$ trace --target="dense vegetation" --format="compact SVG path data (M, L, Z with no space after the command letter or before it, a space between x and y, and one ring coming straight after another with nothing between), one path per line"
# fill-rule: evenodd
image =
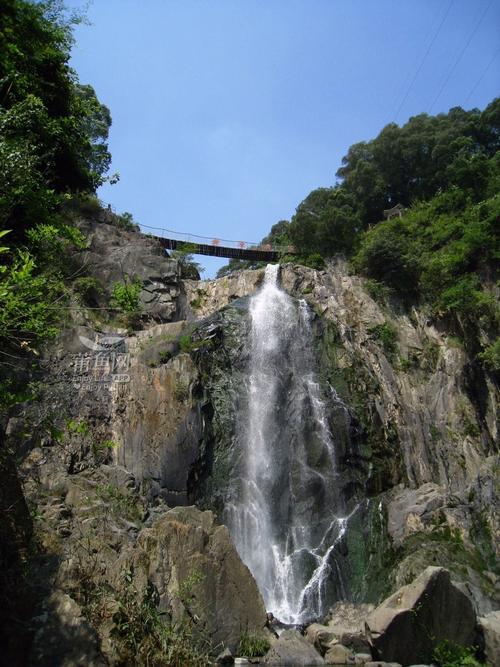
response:
M77 198L93 193L104 180L111 160L106 141L111 121L109 110L99 102L91 86L81 84L68 63L72 44L71 28L79 17L68 17L62 5L55 0L36 3L25 0L3 0L0 21L0 218L2 245L0 252L0 365L2 402L10 401L9 377L23 359L36 352L36 345L55 334L67 291L68 279L75 277L68 250L84 247L84 239L63 209Z
M491 292L484 289L497 281L496 265L499 255L498 239L500 215L500 99L495 99L484 111L455 108L433 117L423 114L411 118L402 128L391 122L374 140L351 145L337 173L338 181L333 187L314 189L298 207L290 222L281 221L273 227L265 242L294 245L300 252L299 261L315 268L320 268L322 259L341 252L349 258L353 269L369 278L371 291L385 296L396 295L404 302L427 304L434 315L447 319L450 325L478 350L479 329L493 334L498 324L498 310ZM498 368L499 346L498 340L479 354L489 369ZM403 215L384 221L384 211L400 204L403 208ZM222 269L221 274L246 266L234 261Z

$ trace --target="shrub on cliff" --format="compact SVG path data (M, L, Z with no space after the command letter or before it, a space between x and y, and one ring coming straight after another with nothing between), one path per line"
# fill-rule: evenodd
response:
M69 65L73 26L81 17L67 14L62 4L54 1L3 0L0 15L0 189L0 231L8 231L8 247L0 257L0 343L4 353L0 359L0 384L13 369L15 375L26 352L56 332L58 322L65 312L65 299L73 272L68 257L68 248L81 248L83 241L62 212L63 205L76 194L91 193L104 181L110 158L106 143L111 120L109 110L99 102L92 87L80 84L76 74Z
M397 218L379 223L363 235L359 249L353 260L353 267L368 277L386 284L403 296L411 295L430 304L436 314L451 316L473 324L479 320L482 325L487 327L494 326L498 313L492 296L482 288L483 280L493 280L495 262L499 252L497 227L500 216L500 196L496 196L475 205L459 191L453 190L438 195L429 201L417 204L410 209L402 219Z

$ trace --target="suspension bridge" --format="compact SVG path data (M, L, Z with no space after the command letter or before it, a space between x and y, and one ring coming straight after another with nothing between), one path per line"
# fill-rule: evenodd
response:
M255 243L244 241L236 241L225 239L213 238L184 233L162 228L152 227L145 225L140 226L145 230L151 230L156 233L145 232L150 236L156 239L166 251L177 250L184 250L191 254L206 255L231 259L239 259L252 261L277 262L281 256L289 254L298 254L294 246L285 246L263 243Z

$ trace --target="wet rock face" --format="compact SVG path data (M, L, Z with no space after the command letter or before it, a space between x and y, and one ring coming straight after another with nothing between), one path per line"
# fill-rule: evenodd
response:
M455 575L465 582L479 612L486 613L499 604L498 579L493 572L498 556L500 499L498 495L498 389L492 377L480 369L475 359L469 357L460 343L414 308L409 314L391 303L379 305L367 292L362 278L350 275L344 262L338 259L321 272L290 265L282 268L282 284L292 294L303 297L320 316L325 330L320 345L325 377L359 418L364 430L364 454L371 463L364 494L369 500L352 519L346 536L347 556L354 599L380 600L380 595L406 583L431 563L452 567ZM384 592L379 586L384 580L388 584Z
M288 265L282 271L282 284L291 294L302 295L326 321L334 324L336 337L330 347L329 362L340 371L330 378L351 407L358 407L361 397L365 406L360 406L373 425L384 435L386 446L393 450L389 458L401 457L400 473L386 461L385 470L390 476L391 486L402 480L416 487L431 481L457 490L472 480L477 473L484 457L497 452L498 432L495 407L498 390L489 376L484 376L481 383L486 394L480 396L468 391L471 362L459 341L443 332L416 310L404 314L389 305L381 306L365 291L363 279L349 274L345 262L337 259L324 272Z

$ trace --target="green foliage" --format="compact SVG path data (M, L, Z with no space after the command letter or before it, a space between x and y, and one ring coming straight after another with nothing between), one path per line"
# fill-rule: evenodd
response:
M440 667L480 667L481 663L476 660L475 655L475 650L471 647L461 647L447 640L445 640L436 646L433 653L433 661Z
M17 349L32 349L32 345L54 337L57 332L58 312L54 305L65 295L65 288L61 277L57 274L45 276L38 273L35 259L29 251L24 249L17 249L8 257L1 255L4 259L0 261L0 338L6 346Z
M139 294L142 288L142 281L137 277L132 280L126 275L123 282L115 282L113 285L111 300L111 306L125 313L134 314L139 310Z
M26 245L15 247L11 250L5 246L0 247L0 340L8 348L33 352L33 346L54 337L58 332L68 294L68 289L65 283L73 268L69 256L69 250L85 248L85 239L78 229L62 223L56 224L41 223L28 229L25 236ZM5 230L0 233L0 238L9 233Z
M499 132L500 98L495 100L482 112L476 109L469 112L456 108L434 117L424 114L411 118L402 128L391 122L374 140L351 145L337 174L339 180L335 186L313 190L298 207L286 231L288 240L303 255L317 252L326 257L339 253L350 255L358 249L359 242L363 239L359 264L368 276L403 291L412 292L411 286L417 270L412 244L408 240L404 222L397 217L385 223L383 231L377 231L384 212L398 204L410 207L444 193L449 200L441 212L453 214L469 203L473 205L494 197L500 183ZM360 238L361 232L371 229L368 238Z
M286 220L281 220L273 225L269 234L261 241L260 245L268 245L282 247L291 246L292 242L289 235L289 229L290 223ZM228 264L220 268L217 273L217 278L223 277L239 270L251 270L265 267L266 263L261 261L257 261L236 259L230 259ZM285 257L281 257L280 263L287 263ZM294 262L292 255L289 261Z
M409 357L404 357L400 356L398 360L398 366L401 371L406 372L411 371L415 366L415 360Z
M187 607L191 605L195 596L195 587L205 579L205 575L198 569L193 569L182 581L179 586L179 589L177 595L178 599Z
M72 285L74 293L85 303L89 303L98 295L102 295L104 292L104 288L98 279L88 276L83 276L75 279Z
M181 351L188 354L195 351L212 347L214 341L210 338L204 339L194 339L190 333L185 333L180 336L178 340L179 347Z
M387 285L374 279L368 279L364 282L363 286L366 292L378 303L382 305L387 303L394 291Z
M265 262L256 262L248 260L234 259L230 259L227 265L225 265L218 270L216 276L218 278L224 277L233 273L234 272L242 270L251 270L261 268L265 266Z
M131 521L139 521L142 517L143 513L143 509L138 499L133 493L129 491L112 484L99 485L96 489L96 493L106 504L111 513L119 517L123 517Z
M124 589L118 600L118 609L113 616L114 627L111 632L112 638L118 643L123 664L133 664L142 667L149 667L153 665L161 665L165 667L209 667L210 663L207 653L199 640L193 636L192 622L186 619L178 623L171 622L167 616L158 610L159 596L153 585L149 584L142 596L134 586L131 573L126 573Z
M384 284L405 298L418 296L429 303L437 316L448 316L475 325L478 319L483 326L493 326L498 316L493 297L481 288L480 276L494 266L499 250L496 227L500 214L500 197L496 196L478 204L465 203L460 192L451 191L438 195L428 202L417 204L409 210L403 219L394 219L380 223L362 237L359 250L353 260L353 267L372 279Z
M197 289L197 297L194 299L190 301L190 305L193 309L197 309L201 308L204 302L207 295L207 294L206 290L201 289Z
M478 201L488 195L488 182L494 167L490 161L498 151L500 143L498 130L500 99L495 99L482 113L478 110L466 111L458 107L451 109L448 114L440 114L434 117L423 114L412 117L402 128L393 123L385 127L374 140L353 145L342 161L342 166L337 173L346 192L356 197L356 205L365 227L378 222L382 217L382 212L398 203L407 206L418 200L430 199L439 192L456 187L473 200Z
M290 223L286 220L280 220L272 226L270 233L261 241L261 245L268 245L282 247L288 246L292 243L290 235Z
M199 274L203 272L204 268L198 263L193 260L193 255L197 250L196 244L188 243L179 243L177 249L173 251L171 251L170 256L178 261L180 266L182 279L183 278L198 280L199 278Z
M93 191L102 183L110 161L106 141L111 120L108 109L98 101L92 87L80 85L75 73L68 65L72 42L71 27L79 18L66 16L61 4L53 2L35 3L24 0L4 0L2 7L2 57L0 61L0 160L5 176L0 185L0 227L15 223L17 232L21 233L35 223L51 222L58 205L64 200L64 193L72 191Z
M119 215L118 215L113 218L114 222L113 223L118 227L126 231L130 231L135 232L140 230L139 226L130 212L125 212Z
M500 98L496 98L482 111L456 108L434 117L423 114L413 117L401 128L391 122L374 140L351 145L337 173L338 181L333 187L313 190L298 207L290 222L282 221L277 232L282 241L295 246L298 254L286 256L280 260L312 265L306 258L317 252L322 258L342 253L350 257L352 268L370 281L365 284L366 291L380 303L385 303L389 297L396 296L405 304L418 302L430 305L433 316L443 318L461 336L477 343L479 327L491 333L498 323L498 311L491 296L482 287L484 281L495 279L495 263L500 255L498 243L498 221L500 217ZM403 215L384 220L384 212L397 204L403 205Z
M193 349L194 345L190 334L184 334L179 337L179 346L181 351L186 353L190 353Z
M442 438L440 430L437 428L435 424L431 424L429 430L430 435L431 439L432 442L435 443L439 442Z
M439 296L437 303L438 308L445 313L452 313L471 318L483 315L494 317L494 308L495 302L493 297L480 289L479 277L469 274L463 276L454 284L443 290Z
M391 355L395 353L397 348L397 335L393 326L388 322L384 322L384 323L373 326L368 329L368 333L376 340L381 343L385 351Z
M413 294L416 282L417 267L415 256L412 252L410 235L399 219L393 219L384 223L380 223L361 238L361 246L352 263L355 270L362 272L371 279L403 294Z
M425 343L425 344L422 350L420 362L422 369L432 373L436 370L440 354L439 346L435 343L429 341Z
M104 181L110 158L106 141L111 120L108 109L99 102L92 87L79 85L77 74L69 67L72 26L80 21L80 17L67 15L60 1L2 0L0 25L0 235L10 229L9 250L1 250L0 273L0 343L5 353L0 359L2 376L8 376L11 353L17 358L37 353L36 346L56 335L67 312L68 283L75 273L72 263L72 251L86 247L82 234L65 219L63 209L76 193L91 193ZM12 401L19 393L10 377L1 377L5 391L0 398L1 403Z
M60 266L62 262L61 258L71 249L81 250L86 247L86 241L84 235L76 228L66 224L60 223L58 225L45 223L34 226L26 232L27 245L37 257L39 262L46 266L46 273L50 267L56 267Z
M66 420L66 427L68 434L75 434L85 436L89 435L90 431L90 428L87 422L84 420L74 421L76 420Z
M0 408L7 409L18 403L25 402L30 402L36 399L38 395L38 385L34 382L24 383L20 386L14 379L9 377L0 382Z
M55 149L55 162L63 162L74 169L77 174L71 174L71 178L88 176L81 158L89 159L94 167L105 160L102 143L106 137L110 122L109 111L99 104L91 87L79 85L75 74L68 66L72 42L71 25L81 21L78 17L66 17L61 3L49 2L35 4L21 0L6 0L3 4L3 34L6 38L6 48L3 53L2 63L3 105L10 109L31 95L40 102L52 122L54 135L45 138L49 146L59 133L59 144ZM76 137L81 141L80 146L75 141Z
M488 370L498 372L500 371L500 338L496 338L495 342L485 348L482 352L478 354L478 358L482 361L483 364Z
M240 638L238 649L238 655L251 658L264 656L270 649L270 642L264 637L257 634L243 633Z
M166 364L172 357L172 353L169 351L164 351L159 354L159 363L162 364Z
M185 402L189 398L190 392L188 383L180 379L178 379L175 383L173 390L173 395L176 401L181 402Z
M118 447L117 443L110 439L107 439L102 441L92 443L92 452L95 458L99 459L103 459L107 460L110 452Z
M325 265L325 260L318 252L307 255L293 255L287 254L283 255L280 259L280 264L285 264L289 263L296 264L319 270L324 269Z
M355 209L352 197L342 187L336 186L332 188L320 188L311 192L308 196L298 207L290 223L288 232L291 243L296 247L300 254L305 256L317 254L324 257L339 253L350 253L353 247L357 231L361 225L359 216Z

